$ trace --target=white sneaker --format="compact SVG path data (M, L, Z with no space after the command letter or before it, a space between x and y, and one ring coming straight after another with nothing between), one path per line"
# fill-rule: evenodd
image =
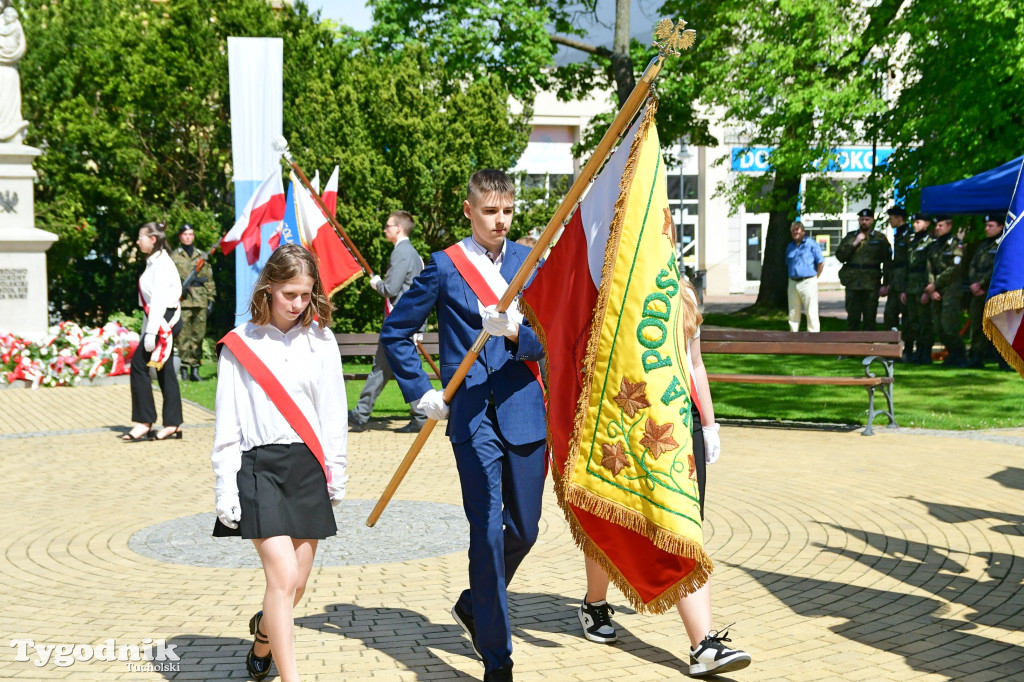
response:
M616 631L611 623L610 614L615 612L605 600L588 604L585 597L578 611L578 615L585 636L588 640L600 643L610 644L617 641Z
M711 631L697 647L690 650L690 659L689 672L690 676L700 676L730 672L742 669L748 666L751 661L750 655L741 650L728 649L722 642L729 642L727 625L725 629L718 631Z

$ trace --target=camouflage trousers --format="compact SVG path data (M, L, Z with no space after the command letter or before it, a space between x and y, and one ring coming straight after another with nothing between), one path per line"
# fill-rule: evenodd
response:
M933 344L934 338L931 320L931 305L925 305L920 302L921 292L907 292L906 316L901 335L908 349L916 341L918 349L923 348L929 351Z
M883 319L885 329L901 329L901 322L905 323L907 312L907 305L900 302L900 294L890 289L885 303Z
M197 367L201 365L203 350L203 341L206 330L206 311L205 307L181 307L182 332L173 340L181 362L181 367Z
M847 314L847 321L846 330L851 331L874 331L876 327L876 321L879 295L877 288L865 290L845 288L845 306Z
M960 302L961 286L959 282L940 290L941 300L931 302L932 325L938 338L944 345L950 354L962 354L965 350L965 345L959 334L961 319Z
M989 338L983 332L983 318L986 296L971 296L970 300L969 311L971 326L971 336L970 359L978 359L983 361L995 359L994 348Z

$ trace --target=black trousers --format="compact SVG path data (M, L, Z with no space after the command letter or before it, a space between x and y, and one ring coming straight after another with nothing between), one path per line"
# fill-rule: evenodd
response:
M692 424L692 434L694 458L698 484L701 521L704 517L704 509L706 477L705 447L701 421L701 417L696 405L693 405L691 410Z
M130 368L130 380L132 404L132 422L152 424L156 422L156 410L148 364L150 353L146 352L141 339L132 357ZM163 426L179 426L182 422L182 407L179 387L174 369L173 355L157 373L157 379L163 398L162 410L163 414L162 422ZM172 330L175 337L181 332L181 324L180 320ZM174 313L174 309L168 309L164 318L169 321Z

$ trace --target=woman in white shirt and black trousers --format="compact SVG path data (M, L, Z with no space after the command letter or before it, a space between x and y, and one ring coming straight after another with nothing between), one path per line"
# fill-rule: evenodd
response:
M170 254L163 223L150 223L143 224L139 231L136 245L147 257L146 267L138 282L139 304L145 311L140 342L132 357L130 371L133 428L121 438L126 442L137 442L153 439L181 438L182 409L180 392L172 361L173 339L181 330L180 300L181 296L181 281ZM149 368L157 368L157 377L163 399L162 414L162 428L155 433L151 428L157 417Z
M263 565L266 581L262 610L252 617L248 627L255 640L245 659L248 672L257 681L267 676L275 659L282 682L298 680L293 637L293 609L303 595L319 540L337 534L332 507L345 497L347 446L346 398L341 359L336 339L330 329L331 306L321 284L314 258L300 245L284 245L275 250L257 280L250 305L251 321L228 333L220 342L214 442L211 458L215 474L216 513L214 536L238 535L253 541Z

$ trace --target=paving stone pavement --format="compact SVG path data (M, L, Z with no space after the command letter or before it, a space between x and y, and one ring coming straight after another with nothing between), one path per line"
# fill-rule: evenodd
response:
M878 428L877 434L727 426L722 429L724 455L709 471L707 545L716 565L713 583L716 624L731 624L732 643L752 653L753 665L722 680L1024 680L1024 450L1021 430L965 439L959 434ZM130 445L115 441L130 411L128 387L0 392L1 520L6 531L0 538L0 680L146 680L243 678L249 616L260 607L263 577L257 568L212 568L158 560L132 550L131 536L160 524L212 512L212 478L208 458L212 435L211 413L188 405L184 440ZM482 677L469 641L447 613L466 581L465 550L392 562L315 566L305 599L297 610L296 648L304 680L468 680ZM517 680L677 680L684 677L687 641L677 614L636 615L613 592L620 642L610 647L584 641L574 612L585 589L582 560L548 489L538 544L515 577L510 593ZM63 667L17 660L19 638L42 644L144 644L163 639L180 657L172 671L132 670L129 662L90 660ZM376 499L415 436L377 429L350 435L350 501L365 504ZM442 429L435 430L396 499L438 505L459 505L456 471Z

